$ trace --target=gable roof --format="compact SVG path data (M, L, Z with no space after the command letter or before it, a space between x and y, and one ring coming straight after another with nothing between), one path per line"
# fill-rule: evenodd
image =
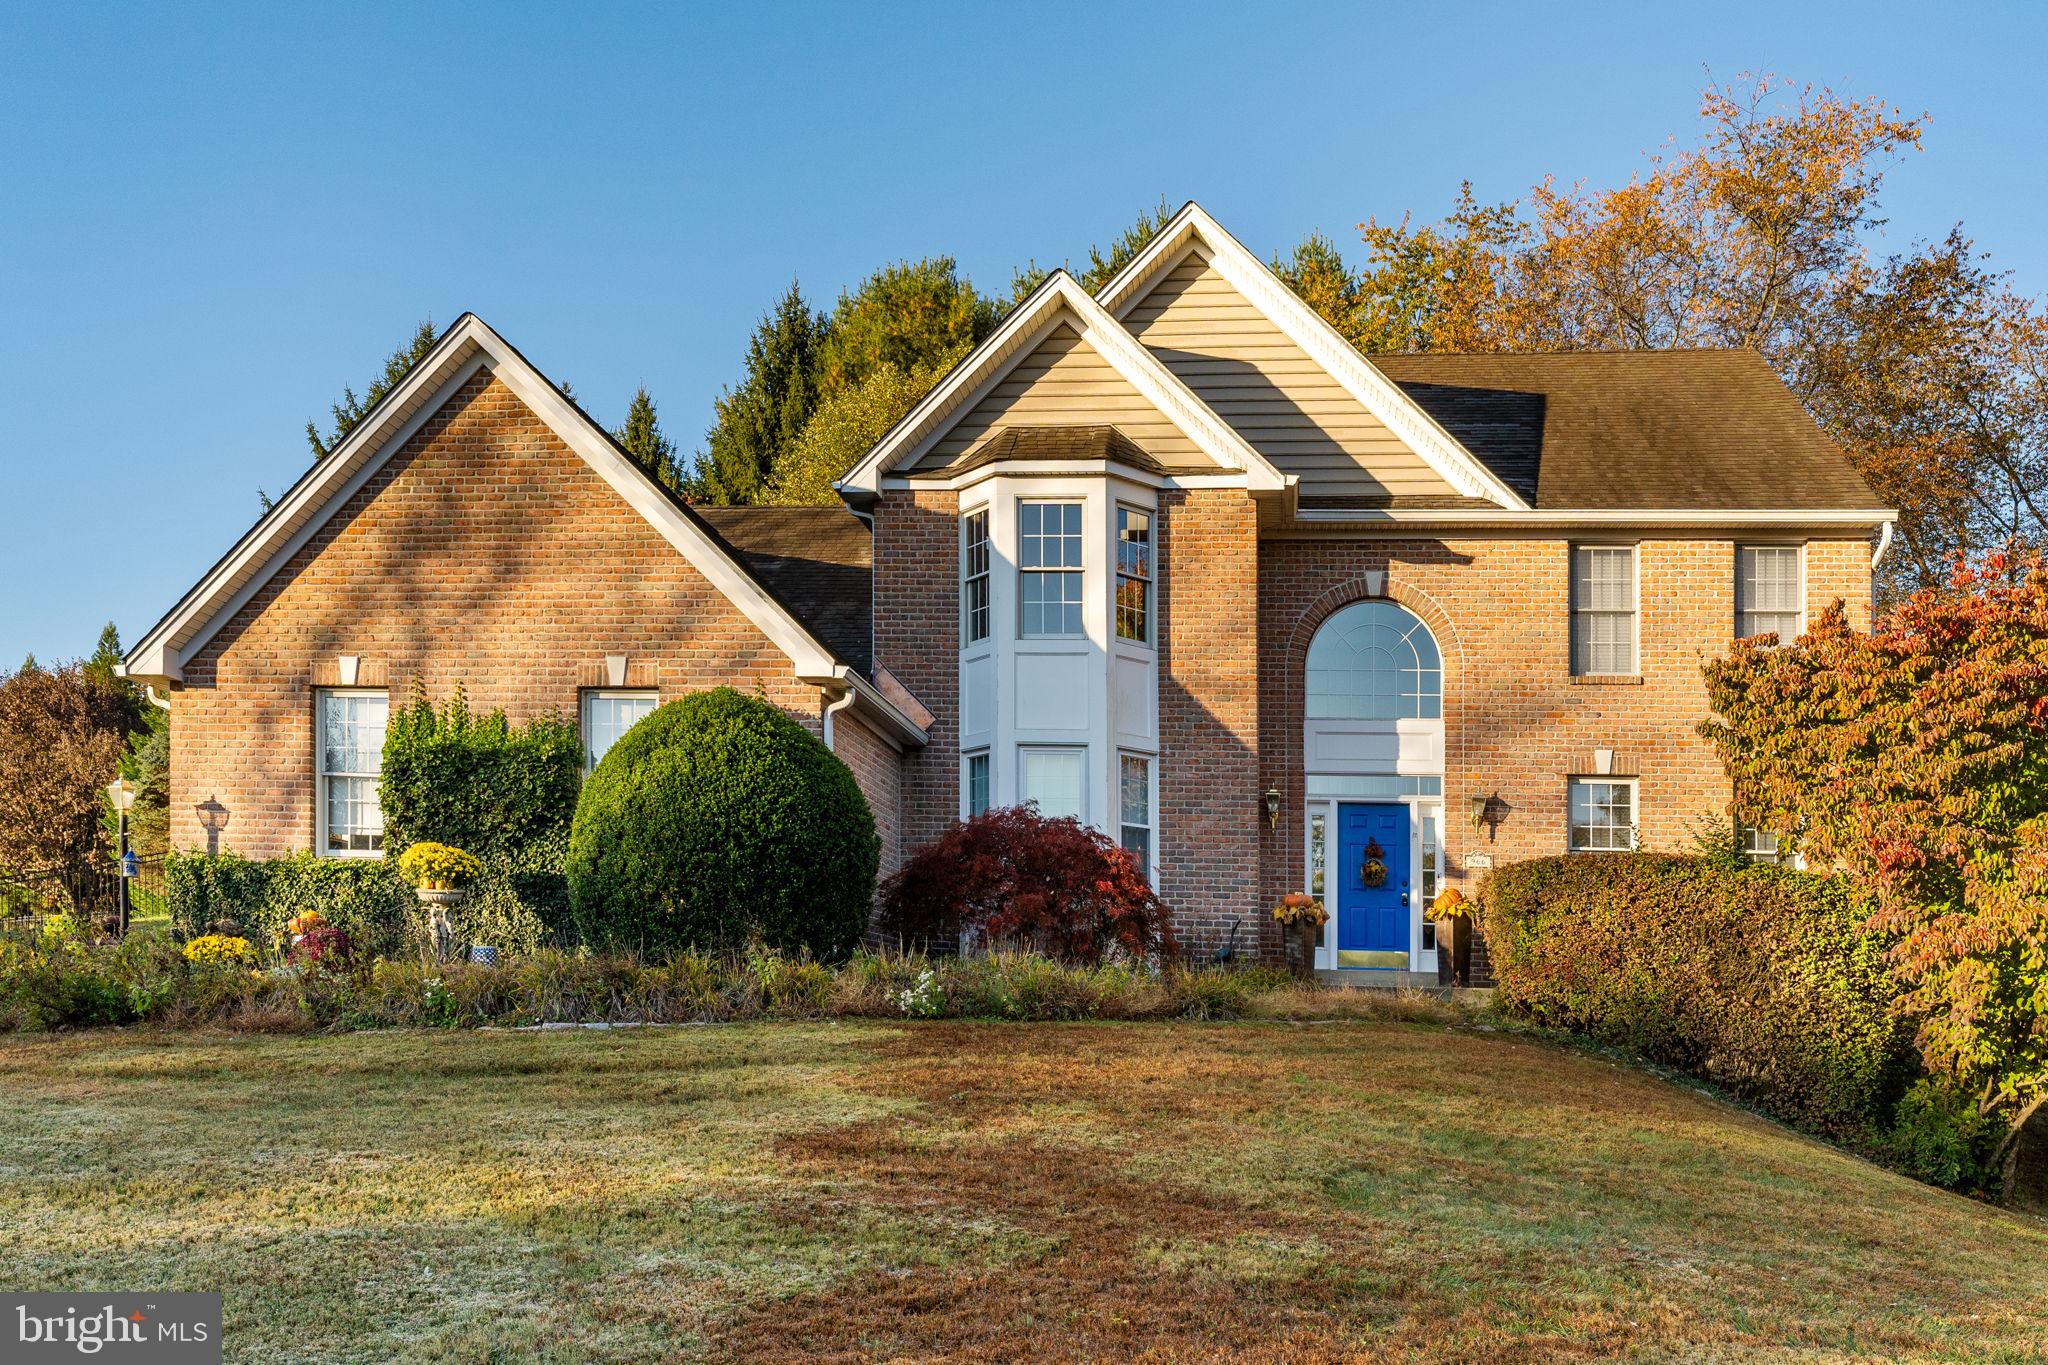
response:
M825 506L708 506L694 509L765 584L836 653L864 675L874 677L872 646L872 536L867 526L842 505Z
M465 312L351 432L286 491L244 536L126 653L121 670L129 676L171 682L182 681L183 663L202 647L465 382L486 368L640 514L790 660L797 677L817 684L850 687L872 706L880 695L849 658L835 648L699 514L649 477L599 425L478 316ZM906 738L923 743L923 732L885 704Z
M1207 252L1210 265L1289 339L1334 378L1343 389L1428 464L1457 493L1511 509L1526 509L1528 502L1381 372L1203 209L1190 200L1174 216L1139 254L1098 293L1099 302L1113 315L1122 319L1194 243Z
M1072 326L1090 347L1224 471L1242 473L1252 489L1285 489L1288 480L1207 406L1061 269L1056 270L916 405L835 487L850 498L878 493L882 477L916 461L953 421L973 407L1004 375L1062 324Z
M1540 509L1819 509L1882 512L1881 500L1758 353L1750 349L1492 354L1375 355L1373 363Z

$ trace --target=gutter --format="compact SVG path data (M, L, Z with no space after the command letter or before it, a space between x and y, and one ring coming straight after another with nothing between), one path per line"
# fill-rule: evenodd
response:
M921 748L929 743L929 733L901 711L870 681L846 664L834 664L829 675L799 677L799 681L821 688L832 697L824 713L824 736L827 746L831 747L832 717L841 710L857 706L862 714L870 716L881 722L888 739L899 748Z

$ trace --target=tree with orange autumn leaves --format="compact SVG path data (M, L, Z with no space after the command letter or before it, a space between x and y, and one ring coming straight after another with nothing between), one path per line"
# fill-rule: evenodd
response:
M2011 1116L2048 1094L2048 568L2038 553L1999 550L1975 567L1959 567L1947 587L1918 591L1879 618L1868 635L1851 627L1837 603L1797 642L1742 641L1705 670L1715 719L1703 727L1734 778L1740 820L1760 828L1790 831L1809 862L1842 869L1869 892L1872 929L1887 939L1928 1072L1986 1112Z
M1920 146L1926 117L1762 77L1702 92L1703 137L1656 155L1626 185L1602 190L1544 180L1521 202L1482 204L1468 184L1441 222L1362 223L1365 268L1353 274L1329 240L1314 236L1274 266L1335 327L1366 352L1753 347L1761 353L1854 460L1885 504L1899 508L1898 540L1879 589L1888 600L1944 581L1956 556L1974 560L2009 540L2048 543L2048 313L1988 265L1961 229L1892 254L1879 254L1880 194L1887 168Z

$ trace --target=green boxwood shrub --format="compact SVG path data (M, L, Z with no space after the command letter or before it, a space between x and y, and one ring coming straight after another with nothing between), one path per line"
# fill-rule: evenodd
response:
M1641 854L1552 857L1505 867L1491 875L1482 892L1485 935L1497 980L1496 1005L1545 1025L1571 1030L1708 1079L1775 1115L1818 1132L1868 1143L1878 1139L1917 1068L1908 1028L1891 1007L1899 991L1888 971L1882 943L1862 931L1864 915L1841 880L1767 866L1731 866L1724 860Z
M880 848L871 812L849 769L818 740L766 700L721 688L686 696L657 709L617 742L586 781L574 815L567 865L573 917L590 944L661 954L686 949L729 952L757 939L775 949L839 958L859 943L869 919Z

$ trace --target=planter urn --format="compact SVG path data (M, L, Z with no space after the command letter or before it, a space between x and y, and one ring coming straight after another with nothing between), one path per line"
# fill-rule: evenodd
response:
M454 933L448 917L449 911L466 900L467 890L462 888L432 888L423 886L416 888L415 894L427 911L429 934L435 958L439 962L447 962L452 952Z

